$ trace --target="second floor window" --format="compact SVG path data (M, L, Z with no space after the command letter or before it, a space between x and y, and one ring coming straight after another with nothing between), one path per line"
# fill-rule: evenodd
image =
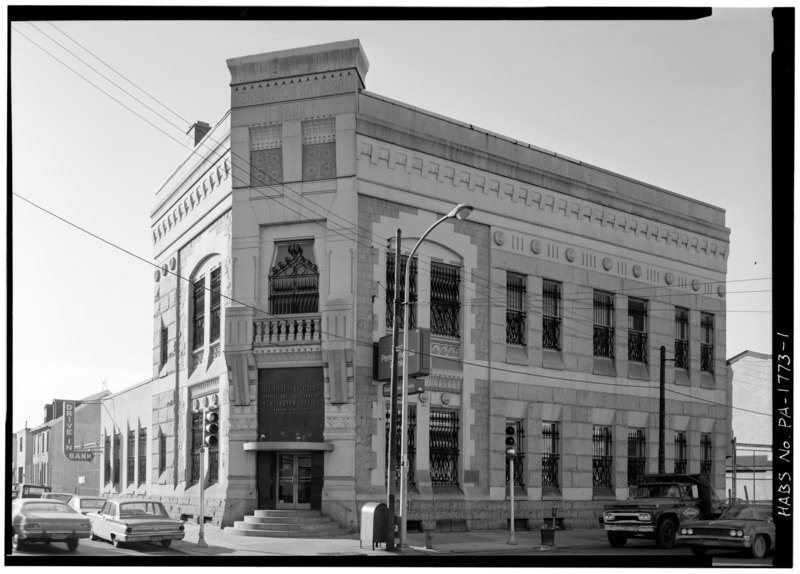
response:
M451 337L460 337L459 317L460 311L460 268L456 266L434 261L431 264L431 283L430 310L431 334Z
M674 355L676 368L689 369L689 310L681 307L676 307L675 312L675 346Z
M386 300L387 304L386 323L387 328L393 327L394 313L395 283L395 253L390 252L387 257L386 278ZM409 329L416 328L417 275L417 257L412 259L409 271ZM404 319L405 281L405 271L408 259L407 256L401 255L400 262L400 279L399 296L400 306L398 319L399 323L399 328L402 329Z
M250 127L250 187L275 185L283 182L282 128L281 123L262 126Z
M610 427L602 426L595 426L593 429L593 456L592 461L593 483L593 487L606 487L610 488L612 485L612 465L613 461L612 448L612 437Z
M687 445L685 432L680 431L675 433L674 438L674 447L675 451L674 460L674 473L679 474L687 473Z
M561 284L553 281L543 280L543 304L542 347L546 349L559 351L561 348Z
M506 342L509 344L523 346L526 344L526 276L515 273L507 272L507 300L506 323Z
M193 350L202 347L204 342L205 322L205 278L201 277L193 283L193 314L192 318L193 340Z
M713 374L714 370L714 315L706 313L701 313L701 371Z
M336 167L335 118L321 118L302 122L302 175L303 181L309 181L336 178Z
M628 304L628 357L629 361L644 363L648 363L647 308L647 302L639 299L629 299Z
M593 353L596 357L614 359L614 309L613 296L609 293L594 291L594 300Z
M270 290L269 300L270 304L270 313L274 315L301 314L316 314L319 310L319 271L315 261L312 241L298 241L276 244L276 259L269 276Z
M210 343L218 340L220 336L221 310L221 269L218 267L211 271L210 280Z
M646 472L646 442L644 429L631 429L628 433L628 471L627 475L628 481L628 486L634 486L638 484L641 478Z

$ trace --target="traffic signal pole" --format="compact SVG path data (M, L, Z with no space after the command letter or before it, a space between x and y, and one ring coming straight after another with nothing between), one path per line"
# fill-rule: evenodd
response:
M205 425L207 412L205 406L203 409L203 442L200 451L199 471L200 477L199 481L200 491L200 501L199 522L200 522L197 546L203 548L207 548L207 544L204 539L204 470L205 446Z

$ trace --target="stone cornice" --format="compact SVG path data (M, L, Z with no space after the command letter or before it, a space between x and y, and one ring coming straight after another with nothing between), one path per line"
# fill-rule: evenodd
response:
M260 81L243 84L232 87L232 108L256 105L277 103L301 99L308 99L340 94L354 93L358 85L357 74L352 70L340 71L307 75L268 81Z
M497 175L493 173L368 138L359 135L357 160L382 169L401 171L412 179L432 181L476 194L480 194L489 199L509 202L517 210L540 210L618 233L633 234L644 239L704 254L723 261L727 259L729 243L717 241L645 218L636 216L591 202Z

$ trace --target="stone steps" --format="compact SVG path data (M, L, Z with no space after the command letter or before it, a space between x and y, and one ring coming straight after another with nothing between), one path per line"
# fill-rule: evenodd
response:
M245 516L243 520L234 522L234 526L224 528L225 532L233 535L281 538L324 538L344 536L348 531L319 511L305 510L255 510L253 515Z

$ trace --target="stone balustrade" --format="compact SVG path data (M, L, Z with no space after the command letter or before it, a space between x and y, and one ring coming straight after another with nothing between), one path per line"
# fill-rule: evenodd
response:
M312 344L321 342L321 316L294 316L290 318L262 318L254 320L254 339L252 344L256 347L287 343L293 344L302 343Z

